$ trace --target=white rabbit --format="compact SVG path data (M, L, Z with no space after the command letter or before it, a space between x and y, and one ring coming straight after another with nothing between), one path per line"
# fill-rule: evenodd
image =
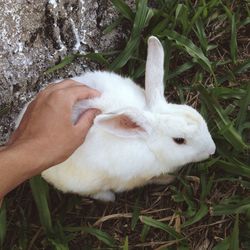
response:
M206 123L200 114L190 106L167 103L164 97L163 76L164 52L161 44L156 37L151 36L148 41L148 51L146 67L145 91L128 78L124 78L114 73L96 71L87 73L72 79L96 89L102 93L100 97L80 102L75 105L72 118L73 123L85 109L92 107L100 109L102 113L95 118L94 123L87 136L84 143L64 162L42 172L42 177L61 191L76 193L82 195L89 195L93 198L112 202L115 198L114 192L129 190L147 183L159 176L175 171L179 167L191 162L196 162L206 159L215 152L215 145L208 130Z

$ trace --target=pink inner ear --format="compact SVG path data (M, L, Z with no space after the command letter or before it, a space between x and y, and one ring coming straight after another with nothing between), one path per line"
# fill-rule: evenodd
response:
M144 129L135 122L133 121L128 117L124 115L120 115L119 118L119 123L117 124L118 126L119 127L123 129L129 130L130 129L142 131L146 131Z
M101 127L107 132L114 135L119 137L130 138L137 138L135 137L142 138L146 134L148 133L146 129L146 123L145 118L141 117L140 114L132 114L128 113L128 114L123 113L121 114L111 114L101 115L96 118L95 123L95 124L100 126Z

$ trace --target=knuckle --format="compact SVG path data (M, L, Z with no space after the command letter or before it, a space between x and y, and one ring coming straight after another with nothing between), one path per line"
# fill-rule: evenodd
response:
M94 97L98 97L102 94L97 90L84 85L81 86L81 87L83 91L87 92L86 93L90 98Z
M96 97L100 96L102 94L100 92L94 89L91 90L93 91L91 91L93 96Z
M51 98L59 99L64 98L65 94L63 90L61 89L60 89L53 91L51 94Z
M78 135L79 141L78 145L79 143L79 145L83 144L85 140L85 136L81 136L79 137Z
M73 85L77 82L69 78L67 78L63 80L60 82L60 85L64 85L69 86Z

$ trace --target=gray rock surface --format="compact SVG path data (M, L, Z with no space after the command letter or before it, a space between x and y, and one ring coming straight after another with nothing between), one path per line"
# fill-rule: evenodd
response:
M119 32L112 33L107 36L103 36L102 31L103 27L110 23L117 14L109 1L101 0L0 0L0 145L7 141L14 124L14 121L18 113L23 106L43 85L56 78L61 78L70 77L79 74L84 71L87 67L93 69L96 65L87 63L82 60L78 60L69 66L55 74L45 75L44 71L58 62L67 55L77 52L83 53L89 51L105 51L115 46L117 40L122 39L122 34Z

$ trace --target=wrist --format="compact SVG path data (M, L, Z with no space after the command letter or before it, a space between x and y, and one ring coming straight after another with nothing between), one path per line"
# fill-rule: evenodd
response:
M7 193L26 180L41 172L42 164L36 161L36 157L30 150L30 144L22 143L16 143L7 146L2 150L0 152L0 173L1 171L0 180L0 200Z
M18 168L19 170L19 174L24 177L22 178L28 179L35 175L39 174L42 171L47 168L47 166L45 161L46 160L41 157L42 153L40 152L42 152L38 147L38 146L34 141L30 140L23 141L21 140L19 141L14 143L4 148L3 151L4 152L9 155L9 157L13 159L13 161L16 161L20 167Z

